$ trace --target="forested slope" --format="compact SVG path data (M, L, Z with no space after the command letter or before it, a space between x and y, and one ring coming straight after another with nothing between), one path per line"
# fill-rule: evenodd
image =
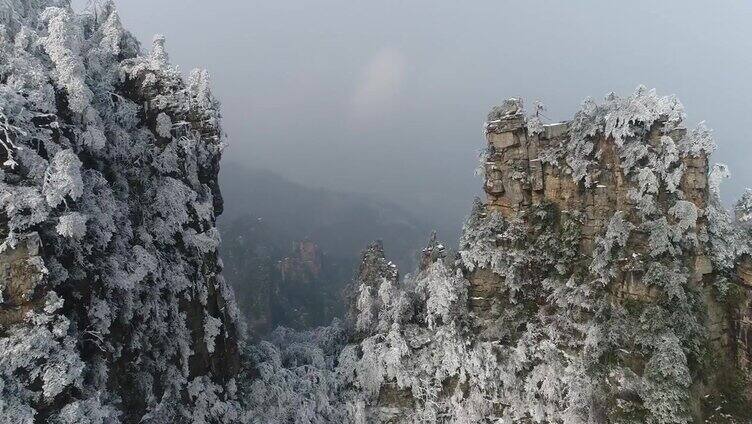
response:
M217 177L222 140L218 102L211 96L207 72L196 69L186 80L169 62L163 37L156 37L150 54L144 56L136 39L123 29L113 5L95 6L87 13L75 14L65 0L13 0L0 3L0 223L2 275L0 286L0 421L10 423L53 422L201 422L205 419L237 419L237 413L227 401L235 395L233 377L240 367L237 336L238 316L231 292L220 276L217 251L219 237L214 221L222 206Z

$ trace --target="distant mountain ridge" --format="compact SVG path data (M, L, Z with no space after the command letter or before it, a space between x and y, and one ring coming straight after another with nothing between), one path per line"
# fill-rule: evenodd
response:
M225 205L225 210L219 222L223 242L221 247L225 277L236 290L240 307L256 331L263 333L279 325L301 328L328 324L336 316L342 316L344 309L343 289L353 278L361 251L374 239L381 239L394 255L395 261L403 270L415 269L417 253L425 243L434 227L397 205L360 193L351 193L308 187L290 181L271 171L251 169L230 161L222 167L220 178ZM294 266L301 263L303 241L320 259L320 271L311 276L305 272L295 272Z

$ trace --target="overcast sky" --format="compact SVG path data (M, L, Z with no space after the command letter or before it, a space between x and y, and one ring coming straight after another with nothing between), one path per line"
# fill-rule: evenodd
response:
M752 134L752 1L488 1L222 0L118 0L122 22L149 48L154 33L165 34L172 61L185 71L204 66L212 73L214 90L223 104L224 123L230 145L224 160L242 161L253 167L272 169L296 181L316 186L380 194L441 219L461 220L482 183L473 173L477 151L484 145L481 126L489 107L512 95L545 102L551 121L568 119L587 95L599 99L611 91L628 96L639 83L665 94L675 93L685 105L690 126L703 119L714 130L719 148L713 160L730 164L733 180L722 187L728 199L738 197L744 185L751 186Z

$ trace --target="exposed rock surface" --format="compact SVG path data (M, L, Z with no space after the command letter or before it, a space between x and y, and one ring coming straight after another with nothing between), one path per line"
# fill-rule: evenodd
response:
M640 146L629 150L629 141L601 131L589 134L590 149L594 154L584 168L579 181L570 164L574 159L567 150L574 137L581 136L583 112L572 122L530 126L518 100L512 99L492 111L486 128L488 147L484 165L486 179L484 187L487 194L486 211L499 213L507 219L528 221L540 205L551 205L560 214L579 216L580 233L578 255L583 267L592 261L597 240L605 234L613 217L618 213L632 228L620 254L611 285L611 294L616 302L635 301L655 302L660 294L645 274L650 263L665 252L656 252L650 241L663 229L644 224L648 215L665 217L668 225L678 225L692 243L681 252L681 263L689 272L689 283L702 289L709 312L710 339L721 342L724 349L732 349L729 343L742 338L729 327L737 327L746 334L748 323L731 321L742 319L722 310L711 290L712 283L729 272L732 281L743 286L752 280L748 257L736 256L736 271L720 270L716 274L710 256L714 248L709 237L707 210L713 196L709 182L708 158L712 148L706 139L707 130L701 128L688 135L686 129L673 113L681 113L680 106L672 99L661 109L656 108L658 100L652 99L638 106L654 114L652 122L634 122L638 128L631 130L639 140ZM471 274L471 291L486 293L503 284L502 277L490 278L485 268ZM488 313L489 307L474 308L481 315ZM655 196L652 200L644 201L645 193ZM631 101L635 104L640 101L637 95Z
M705 354L717 355L721 366L693 370L692 415L701 416L701 396L709 397L721 390L729 367L742 373L739 397L750 399L750 310L752 270L749 259L749 240L738 226L734 230L718 199L717 178L725 172L723 165L711 172L707 161L713 147L708 130L701 126L689 132L683 125L683 110L677 100L640 89L631 97L623 100L611 95L602 106L588 100L572 121L542 126L537 116L525 116L520 101L512 98L490 112L486 129L488 148L484 158L486 202L481 214L499 214L513 225L531 226L543 209L554 212L550 219L557 225L575 218L577 230L573 276L588 270L598 275L604 251L618 246L618 253L607 260L613 265L601 278L611 305L643 309L657 304L669 309L672 302L690 303L689 298L675 294L667 284L687 285L684 290L696 293L694 312L703 339L708 341ZM482 267L469 273L470 308L483 323L493 322L503 314L509 289L504 274ZM637 374L645 364L643 352L633 355L625 353L621 359ZM516 249L500 236L497 249ZM548 300L540 298L536 302L542 309ZM659 275L672 268L668 275Z
M40 240L37 233L31 233L20 240L16 248L6 250L0 254L0 299L2 299L2 308L0 308L0 326L6 327L23 321L27 313L43 305L35 297L36 288L45 281L44 269L39 266L43 264L40 254Z
M314 242L307 240L303 240L294 244L292 254L282 259L278 264L283 282L294 281L299 281L310 284L312 281L320 276L322 268L322 253Z

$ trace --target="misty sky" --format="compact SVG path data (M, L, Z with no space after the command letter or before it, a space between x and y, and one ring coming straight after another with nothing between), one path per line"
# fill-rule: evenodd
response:
M729 164L733 180L722 187L728 200L739 196L744 185L751 186L752 134L752 1L643 1L356 1L352 0L272 1L118 0L122 22L150 49L152 34L165 33L172 61L185 71L201 66L211 71L215 93L223 103L224 124L230 145L224 159L270 169L308 185L380 194L440 221L455 221L459 226L482 182L473 174L477 152L483 145L482 122L490 106L512 96L544 101L551 121L568 119L587 95L601 100L609 91L629 95L638 84L657 88L660 94L676 93L685 105L690 126L703 119L714 131L719 148L713 160Z

